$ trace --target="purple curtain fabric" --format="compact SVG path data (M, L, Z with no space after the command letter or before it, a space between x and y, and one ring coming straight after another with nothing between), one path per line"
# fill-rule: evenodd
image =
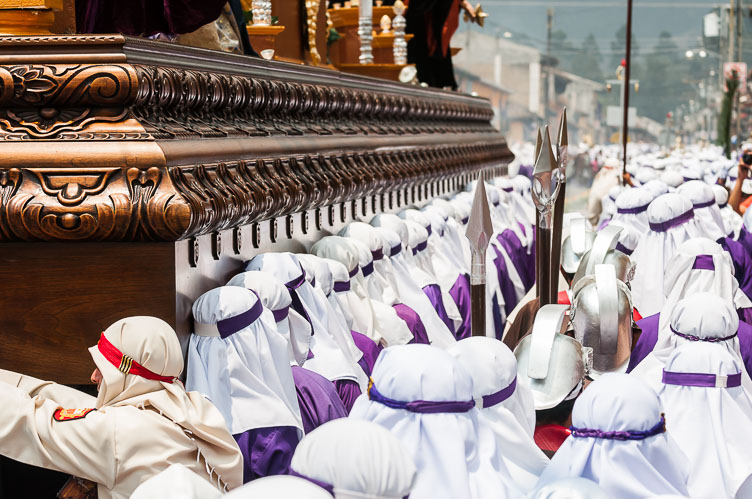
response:
M752 260L751 253L745 248L743 244L730 238L726 237L717 241L731 256L734 264L735 272L735 276L739 284L740 289L752 300Z
M294 427L284 426L282 427L258 428L249 430L240 434L233 435L243 455L243 481L246 483L257 478L288 473L291 460L296 447L299 441L298 430Z
M654 348L658 338L658 330L660 314L656 314L637 321L637 325L642 329L641 335L632 352L627 370L627 372L631 372ZM752 375L752 325L743 321L739 321L739 328L737 333L740 346L740 350L746 371Z
M337 392L344 405L348 416L356 400L362 393L360 388L357 382L352 380L342 379L334 381L334 385Z
M497 236L497 239L505 249L516 269L521 279L526 290L529 290L535 282L534 267L527 264L528 257L527 252L527 248L523 246L514 231L507 229Z
M412 309L406 305L402 304L395 304L393 307L398 317L402 319L406 323L408 328L413 335L413 339L410 343L430 344L428 337L425 327L417 313Z
M423 288L423 292L428 298L439 317L447 326L452 333L456 338L456 333L453 321L449 318L443 303L442 295L440 287L436 284L429 284Z
M370 377L376 361L383 348L366 335L351 330L351 335L357 348L364 354L358 362L361 367L368 376Z
M340 418L347 417L348 413L332 382L317 373L298 366L292 366L292 371L305 434L329 421Z
M469 276L466 274L460 274L454 284L449 293L455 302L462 318L462 323L457 329L454 336L459 340L471 336L471 297Z
M125 4L111 0L77 0L75 4L77 29L79 33L120 33L137 36L149 36L159 33L171 35L189 33L218 18L228 0L130 0Z

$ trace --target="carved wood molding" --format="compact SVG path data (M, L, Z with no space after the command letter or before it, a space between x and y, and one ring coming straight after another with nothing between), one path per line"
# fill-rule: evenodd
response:
M489 124L494 112L486 100L309 68L114 36L0 38L0 142L7 154L0 170L0 241L62 240L171 241L358 199L384 204L384 194L417 187L431 193L435 185L485 169L496 169L513 158L502 136ZM206 71L207 57L215 57L213 71Z

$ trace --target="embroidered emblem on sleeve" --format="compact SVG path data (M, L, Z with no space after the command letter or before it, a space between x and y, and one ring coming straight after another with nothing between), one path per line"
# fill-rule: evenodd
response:
M82 409L64 409L60 408L55 411L53 415L54 420L62 422L67 421L85 418L89 413L97 409L92 408Z

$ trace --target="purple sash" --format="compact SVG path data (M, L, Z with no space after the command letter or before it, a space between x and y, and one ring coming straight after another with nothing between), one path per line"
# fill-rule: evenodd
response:
M333 290L336 292L345 292L350 290L351 288L351 283L348 281L338 281L333 283Z
M507 387L492 394L482 397L482 408L488 408L496 405L502 402L510 397L515 391L517 382L516 376L511 383Z
M372 261L362 267L363 277L367 277L372 274L374 270L374 266L373 261Z
M379 392L374 385L373 379L370 378L368 388L368 396L370 400L394 409L402 409L411 412L424 414L447 413L465 413L471 410L475 405L474 400L466 401L425 401L421 400L408 402L399 401L386 397Z
M715 199L713 199L713 200L701 203L693 204L693 208L695 209L704 208L712 206L716 204Z
M624 441L629 440L642 440L657 435L666 431L665 422L665 418L662 413L660 421L653 427L648 430L634 430L612 431L606 431L598 429L578 428L570 425L571 436L577 438L595 438Z
M263 311L263 306L260 300L258 299L252 308L240 314L217 322L216 326L221 338L224 339L250 326L255 320L259 318Z
M692 269L695 270L709 270L714 271L715 269L712 256L710 255L698 255L695 259Z
M427 247L427 241L424 241L415 246L412 250L413 255L417 255L417 253L422 251L426 249Z
M396 255L400 253L401 249L402 249L401 244L399 244L390 248L390 257L396 256Z
M738 373L726 376L718 376L713 374L699 373L669 372L664 369L662 380L664 384L669 384L673 385L697 387L737 387L741 386L741 373Z
M649 222L649 228L655 232L665 232L670 229L678 226L694 218L694 212L692 208L686 212L676 217L665 222L657 223Z
M349 277L352 278L356 276L358 272L359 268L357 265L355 268L350 271L349 272Z
M272 311L275 321L276 322L280 322L284 320L288 317L290 307L289 306L278 310L274 310Z
M377 249L379 250L371 251L372 257L374 261L377 261L382 259L384 255L383 253L383 249Z
M289 475L304 479L316 485L325 490L334 497L334 489L333 485L319 480L314 479L308 476L301 474L297 472L293 469L289 467Z
M640 206L632 208L617 208L617 213L622 214L638 214L646 211L647 210L649 205L642 205L644 206Z
M311 329L311 335L314 335L313 325L309 315L296 290L305 282L305 271L302 271L302 274L298 277L286 283L285 285L289 290L292 301L291 307L302 316L303 316L308 323ZM313 353L309 351L309 359L310 355Z
M615 247L616 250L621 252L628 256L630 256L633 252L633 250L631 250L623 245L619 242L618 241Z

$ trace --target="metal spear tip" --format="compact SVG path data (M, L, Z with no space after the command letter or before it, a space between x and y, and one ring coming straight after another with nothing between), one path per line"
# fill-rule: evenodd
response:
M567 116L567 112L566 107L564 107L562 113L561 119L560 119L557 137L557 142L559 147L568 146Z
M537 131L536 144L535 149L535 153L534 158L536 162L540 153L542 142L542 138L540 126Z
M536 161L534 167L533 174L536 178L546 173L550 174L552 170L558 167L552 147L550 135L548 126L546 125L544 129L540 151L536 158Z
M483 179L481 175L479 175L475 191L472 207L467 226L466 236L469 240L471 247L479 252L484 253L489 243L493 233L493 228L488 200Z

